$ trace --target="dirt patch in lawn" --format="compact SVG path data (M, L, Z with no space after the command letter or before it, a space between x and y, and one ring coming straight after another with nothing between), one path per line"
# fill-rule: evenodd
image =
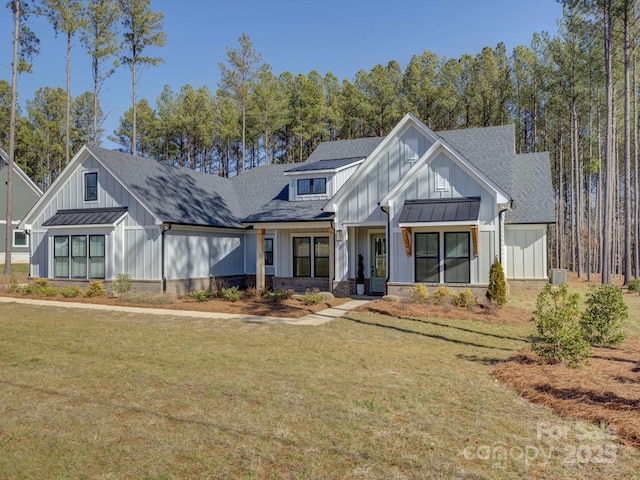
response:
M536 403L547 405L560 414L566 416L611 426L616 437L624 443L640 447L640 337L634 336L616 348L593 348L593 354L588 365L580 368L572 368L561 364L551 365L542 364L539 357L529 349L523 350L495 367L494 373L497 378L511 386L526 398Z
M173 309L206 312L265 316L274 317L297 318L345 303L350 298L334 298L312 305L306 305L300 296L296 296L276 302L270 299L260 296L252 296L243 294L241 299L236 302L232 302L222 298L211 298L205 301L198 301L191 298L182 296L178 297L150 297L148 302L129 301L125 302L116 297L88 297L80 296L72 298L66 298L59 294L47 297L35 295L18 293L11 293L5 290L0 290L0 295L5 297L24 298L94 304L130 306L152 308Z
M438 318L447 319L477 320L492 323L512 323L519 324L528 323L532 316L531 312L525 309L507 305L500 308L479 304L472 307L457 307L450 304L428 304L412 303L404 300L396 301L381 299L369 303L356 309L358 310L398 317Z

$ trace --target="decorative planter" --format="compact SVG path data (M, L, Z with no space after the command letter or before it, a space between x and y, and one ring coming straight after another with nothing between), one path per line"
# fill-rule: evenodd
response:
M356 287L356 291L357 295L364 295L365 291L365 285L363 284L357 284Z

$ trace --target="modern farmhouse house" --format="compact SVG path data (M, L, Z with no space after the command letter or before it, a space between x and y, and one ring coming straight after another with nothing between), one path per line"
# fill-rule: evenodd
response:
M547 225L554 222L554 199L548 154L515 155L515 131L513 125L435 132L410 113L386 137L323 142L303 164L283 164L259 167L229 179L174 167L152 160L85 145L22 222L21 228L31 236L31 274L64 282L80 282L99 277L107 284L123 272L134 278L136 288L176 292L211 287L218 276L230 283L252 283L302 291L313 286L340 295L355 293L358 255L362 255L368 293L400 293L417 282L486 288L493 258L500 258L511 287L547 282Z
M15 162L13 168L13 176L12 217L11 222L13 227L12 238L12 263L29 263L29 237L24 231L17 228L21 221L36 202L42 196L42 192L39 188ZM6 230L7 226L6 219L8 170L8 156L0 147L0 263L4 263L6 250Z

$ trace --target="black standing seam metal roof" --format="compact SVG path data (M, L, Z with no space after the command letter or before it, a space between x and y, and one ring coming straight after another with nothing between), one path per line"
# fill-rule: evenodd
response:
M406 200L401 212L399 223L425 223L448 222L474 222L478 220L480 205L480 197L470 197L472 198L437 200Z
M59 210L53 216L43 223L43 226L89 225L107 225L116 223L127 211L127 207L119 207L115 208L99 208L79 209Z
M350 157L348 158L341 158L322 160L311 163L304 163L297 167L286 170L285 173L292 172L318 171L327 170L335 170L358 162L364 160L365 157Z

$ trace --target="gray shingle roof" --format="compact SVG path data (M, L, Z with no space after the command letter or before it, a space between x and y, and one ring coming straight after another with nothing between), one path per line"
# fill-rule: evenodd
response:
M244 221L248 223L273 222L297 222L330 220L334 215L322 211L322 208L326 202L325 200L297 201L289 201L282 198L278 198L267 203L259 210L255 213L247 217Z
M136 157L120 152L93 146L87 148L125 183L161 221L170 223L242 228L242 223L325 220L332 217L320 210L327 201L288 202L288 178L283 174L287 171L312 171L318 168L342 166L369 156L382 141L382 137L322 142L304 163L298 165L280 164L254 168L239 176L226 178L171 166L148 158ZM437 132L448 143L514 199L515 207L506 217L509 223L545 223L554 221L554 198L551 183L548 154L514 155L515 126L507 126L475 128Z
M538 153L522 154L516 155L513 163L510 193L514 201L514 208L506 213L505 222L510 223L555 223L555 197L552 184L549 152Z
M164 222L191 225L205 225L235 228L243 228L239 220L243 212L231 180L214 175L201 173L185 168L174 167L148 158L134 157L128 154L93 146L87 148L98 158L127 186L141 199L146 207Z
M406 200L400 215L399 223L422 223L445 222L472 221L478 221L480 206L480 197L472 198L427 200Z
M117 207L113 208L100 208L78 209L59 210L53 216L43 223L43 226L85 225L110 225L116 223L127 211L127 207Z
M554 195L552 187L549 154L542 153L515 155L515 125L502 126L474 128L437 132L440 136L488 177L509 194L514 201L514 209L506 214L506 221L513 223L555 223L554 206Z
M363 138L347 140L328 141L320 143L304 163L308 164L323 160L329 160L349 158L364 158L370 155L375 149L384 139L384 137L371 137L369 138Z

